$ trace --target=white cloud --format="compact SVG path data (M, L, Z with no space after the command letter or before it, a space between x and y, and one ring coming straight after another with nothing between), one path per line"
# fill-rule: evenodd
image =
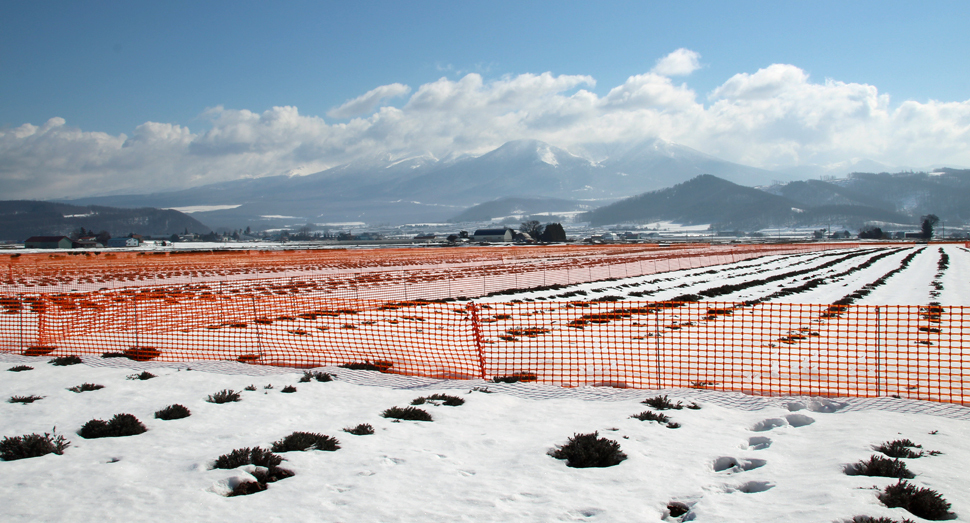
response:
M327 115L331 117L340 119L349 118L371 113L381 102L387 99L405 95L410 92L410 87L399 83L381 86L345 103L338 107L328 111Z
M663 76L685 76L690 74L701 67L699 62L700 54L694 51L684 48L680 48L658 60L651 72Z
M658 136L733 161L771 169L810 163L824 165L861 157L894 165L970 164L970 102L906 101L892 109L889 98L872 85L827 80L816 82L794 65L774 64L752 73L737 73L702 99L686 84L675 84L669 77L696 69L696 53L681 49L660 60L653 71L632 76L602 97L591 91L596 81L587 75L520 74L487 81L475 72L454 80L444 78L419 86L413 93L402 83L379 87L327 113L333 115L362 114L339 123L327 123L320 117L300 114L296 107L275 107L259 113L244 109L208 108L202 115L212 126L203 133L172 123L145 122L127 136L75 129L59 118L0 131L0 192L8 198L48 198L118 192L149 192L250 177L313 172L358 159L384 154L400 157L429 153L439 158L486 152L512 139L535 138L563 147L635 141ZM381 105L388 97L410 95L401 107Z

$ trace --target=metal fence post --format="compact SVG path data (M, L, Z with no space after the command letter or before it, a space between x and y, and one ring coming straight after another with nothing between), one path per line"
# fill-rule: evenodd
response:
M484 341L482 338L478 313L477 303L471 302L467 307L469 311L472 324L472 330L479 358L480 374L480 378L484 380L486 379L486 369L484 351Z

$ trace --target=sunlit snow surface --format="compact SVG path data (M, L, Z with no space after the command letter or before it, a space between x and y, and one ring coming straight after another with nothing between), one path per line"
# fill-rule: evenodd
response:
M225 362L143 363L87 356L83 365L55 368L44 359L0 354L0 399L30 395L44 396L32 404L0 403L0 437L56 431L72 441L65 454L0 463L0 521L585 521L834 522L860 515L919 520L902 509L887 509L876 500L877 492L896 479L844 475L844 467L873 455L872 445L905 437L943 454L906 461L916 485L940 491L960 520L969 516L970 407L892 398L767 398L695 389L654 391L435 380L336 368L323 369L338 377L331 383L297 383L302 371ZM248 477L244 470L211 470L215 458L239 447L268 446L294 431L320 432L338 438L342 448L335 452L289 452L283 465L297 474L250 496L225 498L230 484ZM739 262L710 275L705 268L576 286L594 296L649 290L654 300L730 282L758 267L761 276L820 264L817 254ZM865 304L928 304L941 253L935 244L916 255L910 265L858 303ZM606 469L571 469L546 454L574 434L594 432L617 441L629 459ZM830 303L892 269L913 250L905 248L880 259L870 267L788 299L794 302ZM467 401L462 407L426 406L435 422L393 422L379 416L384 409L435 393L459 395ZM132 413L148 426L148 433L130 437L86 440L75 434L88 419L107 419L118 413ZM967 249L948 245L950 265L940 278L944 288L936 299L945 305L968 305ZM703 407L665 412L682 427L675 429L629 417L650 408L639 401L661 394ZM241 391L251 383L258 390L243 392L242 402L219 405L204 402L208 395L227 388ZM175 403L187 406L193 415L183 420L156 421L153 412ZM671 501L688 504L690 511L684 518L670 518L665 511ZM748 289L725 299L753 299L773 291L772 287ZM353 436L341 430L362 423L374 425L375 435ZM104 385L104 389L76 394L65 389L86 382ZM144 382L125 378L147 368L159 376ZM834 275L871 256L867 255L829 268ZM519 294L519 298L551 296L562 290ZM17 373L5 370L21 363L35 369ZM296 394L279 392L285 385L296 385ZM471 390L486 386L492 394ZM677 282L658 281L676 275Z
M2 355L0 394L45 396L32 404L0 403L0 433L4 436L49 432L54 428L72 441L65 454L0 463L0 520L11 521L664 521L666 504L675 500L690 505L689 520L722 522L839 521L857 515L912 517L901 509L887 509L876 501L877 490L896 480L844 475L843 466L870 457L872 445L904 437L944 454L907 461L917 476L915 482L943 493L958 516L970 515L970 495L965 464L970 456L970 408L890 398L869 399L765 398L701 390L634 391L605 388L568 389L528 384L492 384L479 381L442 381L328 367L338 378L330 383L298 383L300 371L227 362L143 363L90 357L82 366L54 367L43 358ZM225 498L229 483L248 477L243 470L211 470L213 459L236 448L268 445L294 431L318 432L338 437L342 448L335 452L289 452L283 465L297 474L250 496ZM546 454L574 434L594 431L619 442L628 459L609 469L573 469ZM467 401L462 407L425 406L435 418L434 422L393 422L379 416L384 409L435 393L459 395ZM86 440L74 434L90 418L107 419L118 413L134 413L150 430L138 436ZM702 409L666 411L681 427L677 429L629 418L649 407L638 403L661 392L686 403L696 401ZM252 383L258 390L244 391L241 403L206 404L207 395L227 388L239 391ZM177 402L193 411L186 420L154 420L153 412ZM363 422L375 426L375 435L353 436L340 430ZM86 382L105 385L101 390L76 394L65 389ZM159 377L145 381L129 380L125 376L148 369ZM35 368L18 374L5 369L22 363ZM296 385L297 393L280 393L284 385ZM740 465L715 472L732 459ZM493 393L469 392L475 387L486 387Z

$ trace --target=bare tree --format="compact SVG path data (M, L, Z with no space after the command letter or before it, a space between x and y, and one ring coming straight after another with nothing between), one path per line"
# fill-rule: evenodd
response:
M528 220L521 223L519 231L530 235L533 239L538 241L539 237L542 233L544 228L540 222L536 220Z

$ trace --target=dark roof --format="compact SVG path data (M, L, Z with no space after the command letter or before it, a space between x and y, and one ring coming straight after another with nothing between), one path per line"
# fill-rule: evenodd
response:
M64 239L70 239L66 236L35 236L28 238L25 242L58 242Z
M501 229L480 229L475 231L474 236L498 236L505 235L508 228L503 228Z

